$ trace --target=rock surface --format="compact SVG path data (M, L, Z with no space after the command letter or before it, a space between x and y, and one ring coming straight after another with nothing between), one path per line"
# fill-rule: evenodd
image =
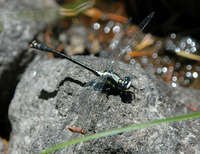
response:
M33 40L34 36L39 32L37 31L44 29L45 23L47 23L51 20L46 21L44 18L41 22L41 19L36 21L35 18L32 18L36 9L37 9L37 15L39 16L38 12L40 7L44 9L46 7L45 3L38 0L34 1L20 0L11 1L13 0L4 1L6 0L0 0L0 27L3 23L3 28L0 34L0 83L1 87L0 94L0 136L8 139L10 128L9 122L7 118L8 107L11 100L14 94L15 89L20 77L29 63L33 60L35 55L32 53L26 51L29 47L29 43Z
M79 98L91 87L83 86L84 84L92 81L96 78L93 74L82 68L66 60L53 59L50 60L33 63L28 68L18 84L15 94L9 109L9 116L12 126L12 134L9 145L9 153L38 153L42 151L58 144L83 135L78 133L74 133L64 128L69 127L81 127L85 129L87 134L91 134L113 128L116 128L132 124L138 124L154 120L193 112L187 108L187 104L199 106L200 92L195 90L191 91L180 88L174 89L167 86L164 82L140 68L137 68L132 65L117 62L113 70L122 77L130 76L135 89L135 95L131 94L127 96L129 100L128 104L121 96L113 94L107 97L105 93L100 93L96 97L96 101L89 101L89 104L83 103ZM199 134L200 128L200 122L198 118L191 120L167 124L145 129L135 131L131 131L90 141L56 151L56 153L161 153L200 153L200 138ZM100 59L93 57L74 57L96 69L101 70L106 59ZM88 96L92 96L89 100L97 93L94 89Z
M7 148L5 144L1 138L0 139L0 153L2 153L6 152Z

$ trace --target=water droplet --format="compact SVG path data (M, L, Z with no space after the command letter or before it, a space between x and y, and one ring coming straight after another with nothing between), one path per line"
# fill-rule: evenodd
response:
M100 28L100 24L96 22L96 23L93 24L93 28L96 30L98 30Z
M167 67L163 67L162 71L165 73L167 72Z
M172 82L172 87L177 87L177 84L174 82Z
M186 77L190 78L192 75L192 73L190 72L186 72Z
M186 54L187 53L190 53L190 50L189 49L185 49Z
M177 81L177 77L175 76L173 76L172 79L173 81Z
M161 74L162 72L162 68L157 68L156 72L157 74Z
M153 68L153 64L151 63L149 63L148 66L148 68Z
M141 63L146 64L148 61L148 57L144 56L141 58Z
M186 66L187 70L191 70L192 69L192 65L188 65Z
M192 43L192 39L190 38L188 38L186 42L188 43L186 44L191 44Z
M176 48L175 51L176 52L180 52L180 48Z
M200 69L200 66L197 66L196 68L196 72L197 70L199 73Z
M197 44L194 42L193 41L190 45L192 46L190 47L193 47Z
M176 38L176 34L174 33L172 33L171 36L172 39L175 39Z
M181 65L181 63L180 62L176 62L175 67L179 68Z
M169 59L165 62L169 65L171 62L171 60Z
M189 50L193 53L196 51L196 47L193 47Z
M104 32L107 33L109 33L114 24L114 21L110 20L104 28Z
M158 56L157 53L153 53L152 56L155 60Z
M184 82L185 85L189 84L190 82L189 78L188 80L187 78Z
M182 50L186 47L186 43L185 42L181 42L180 47Z
M112 33L116 33L119 32L121 28L119 27L121 26L118 25L114 26L112 31L114 32Z
M105 27L104 30L105 33L109 33L110 32L110 28L109 27Z
M194 78L198 78L198 73L197 72L193 72L193 74L192 74Z
M135 64L136 60L135 62L135 59L131 59L130 62L131 64Z

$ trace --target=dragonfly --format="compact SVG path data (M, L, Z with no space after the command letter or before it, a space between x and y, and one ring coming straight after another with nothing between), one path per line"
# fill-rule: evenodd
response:
M75 59L72 58L53 49L49 47L39 43L34 40L31 44L30 47L33 48L38 49L42 51L50 52L57 55L62 57L63 58L67 59L72 62L86 69L91 72L97 76L105 77L107 78L106 83L107 85L111 86L111 87L121 91L126 91L124 90L131 89L129 88L134 86L131 84L130 77L125 77L125 79L123 79L117 74L112 71L101 71L95 70L88 66Z
M80 105L76 105L75 104L76 108L75 110L79 113L84 115L84 113L88 116L90 116L91 110L91 109L94 105L95 101L95 97L97 96L99 91L103 91L102 90L105 86L113 89L117 91L121 94L130 89L131 88L133 88L133 94L134 92L134 87L132 83L131 78L128 76L123 79L116 73L113 70L113 66L115 65L116 61L120 60L125 53L130 50L130 47L133 43L135 39L138 35L146 26L150 21L152 18L154 14L154 12L153 12L147 16L139 25L138 28L133 31L125 37L125 35L130 24L131 20L131 17L128 22L125 26L124 29L117 33L111 42L110 46L108 48L111 52L107 58L108 58L104 71L100 70L96 70L85 64L75 59L57 51L45 45L41 44L36 41L33 41L30 45L31 48L34 48L43 51L52 53L57 55L74 63L91 72L98 77L94 83L93 83L88 91L85 95L85 96L80 99L79 104ZM84 124L85 123L84 116L80 116L77 121L82 128L85 127ZM88 98L92 97L90 95L91 91L95 88L98 89L97 91L91 100ZM113 59L111 60L108 59Z

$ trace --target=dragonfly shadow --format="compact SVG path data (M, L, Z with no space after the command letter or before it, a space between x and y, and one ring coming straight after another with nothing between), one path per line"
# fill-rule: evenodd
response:
M40 93L39 98L40 99L49 100L47 99L54 98L56 96L58 91L59 91L59 87L61 87L64 83L68 81L71 82L72 82L79 85L83 87L86 83L82 83L81 81L77 80L74 79L70 77L67 77L63 79L59 84L56 89L57 90L55 90L51 92L47 91L43 89L42 89Z
M95 84L95 83L95 81L91 81L91 82L85 84L85 86L92 86L94 83L95 85L94 88L95 91L100 91L106 94L106 95L109 100L109 96L111 95L116 96L120 96L122 102L125 103L131 103L132 101L135 97L134 92L128 91L122 91L118 89L110 87L109 85L105 84L105 82L100 82ZM104 84L103 88L98 88L103 86L102 85L102 84Z
M130 91L121 91L115 88L113 88L109 86L103 82L99 82L94 86L94 90L97 91L101 91L107 95L107 97L108 99L110 95L118 96L116 95L120 96L122 102L125 103L131 103L134 97L134 93ZM62 80L54 91L50 92L46 90L42 89L40 93L39 98L40 99L49 100L47 99L54 98L56 96L58 91L59 91L59 87L60 87L66 82L72 82L76 84L81 86L82 87L87 86L85 87L92 86L95 82L96 81L92 81L88 83L84 83L78 80L76 80L70 77L67 77ZM101 84L104 84L103 89L99 89L99 87L102 87Z
M115 88L106 87L108 86L106 84L103 88L102 92L106 93L107 97L107 99L110 95L117 96L117 95L120 96L122 102L125 103L131 103L134 97L135 97L133 92L129 91L121 91Z

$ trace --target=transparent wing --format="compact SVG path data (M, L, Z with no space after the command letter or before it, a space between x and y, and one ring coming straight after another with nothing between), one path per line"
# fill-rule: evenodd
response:
M98 93L102 90L107 78L105 77L101 77L95 80L95 81L89 89L90 90L86 91L78 101L80 101L78 106L75 106L75 111L78 112L79 116L77 120L77 127L87 130L87 127L89 127L91 122L91 115L95 105L99 104L96 104L98 95ZM115 36L108 49L113 51L110 54L107 58L109 59L113 59L113 61L108 61L106 66L106 70L111 70L116 60L119 60L123 55L130 47L134 40L137 36L145 27L149 22L153 16L154 13L151 13L150 15L146 17L138 27L137 29L132 32L124 39L125 34L130 23L131 19L129 20L124 29ZM97 102L101 102L101 99L100 101L98 100L103 97L99 97ZM105 101L106 100L102 100L103 101Z
M115 62L115 61L120 60L125 53L129 50L131 50L130 46L134 41L135 39L146 26L150 21L154 14L154 12L153 12L147 16L139 25L139 26L130 33L125 37L125 34L130 23L131 19L129 21L126 25L123 31L119 32L116 37L115 36L108 49L109 50L113 50L111 54L106 58L108 59L112 59L112 62L111 60L109 65L108 63L107 66L106 70L111 70Z
M106 52L107 53L101 54L101 57L108 59L106 63L105 64L103 69L106 70L110 70L108 69L104 69L107 68L109 66L110 66L111 61L109 60L111 59L113 60L116 54L119 53L119 48L118 48L120 43L122 40L129 26L132 19L131 17L129 20L122 30L117 33L112 40L109 46L107 47Z
M81 96L77 101L79 101L79 105L78 106L76 105L75 104L74 109L78 114L79 115L77 120L76 123L76 127L83 129L87 132L88 128L90 125L91 121L91 117L94 106L99 104L97 104L97 99L99 103L100 99L102 99L104 98L99 96L99 91L100 93L105 83L106 79L106 77L100 77L95 80L90 88L84 92ZM97 98L98 96L98 99Z
M119 42L121 42L121 41L125 34L129 26L132 19L131 17L129 20L122 30L117 33L112 40L109 46L107 47L106 52L108 54L101 55L102 57L112 59L112 58L117 51L116 52Z

